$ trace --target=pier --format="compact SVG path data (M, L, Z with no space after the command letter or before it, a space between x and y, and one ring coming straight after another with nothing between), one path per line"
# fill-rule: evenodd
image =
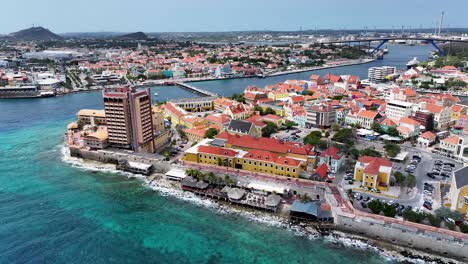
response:
M210 92L206 90L198 88L183 82L174 82L174 85L176 85L184 89L192 92L203 96L214 97L218 97L218 94Z

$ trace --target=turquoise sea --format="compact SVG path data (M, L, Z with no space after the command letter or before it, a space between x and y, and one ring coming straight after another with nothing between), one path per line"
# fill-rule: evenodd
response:
M76 112L82 108L102 108L101 95L98 91L45 99L0 100L0 263L349 263L392 263L374 252L347 247L338 247L322 240L310 240L287 230L255 222L240 216L219 213L215 210L160 194L148 188L139 180L130 180L125 175L103 171L93 171L75 167L62 161L61 147L66 125L75 119ZM186 96L176 87L166 87L166 92L160 86L158 92L161 96L182 97Z

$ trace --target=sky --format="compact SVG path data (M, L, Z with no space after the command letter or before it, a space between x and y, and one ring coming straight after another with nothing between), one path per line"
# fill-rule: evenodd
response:
M124 32L142 31L147 32L188 32L266 30L275 30L324 29L363 29L386 28L390 29L434 27L439 19L442 11L445 11L444 27L468 27L468 0L357 0L174 0L80 0L76 1L64 0L2 0L2 12L0 16L0 34L6 34L34 26L42 26L56 33L79 32L101 32L105 31Z

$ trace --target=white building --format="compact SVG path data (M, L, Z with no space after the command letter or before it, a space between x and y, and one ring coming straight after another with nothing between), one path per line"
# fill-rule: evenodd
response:
M368 69L368 77L369 81L374 82L384 82L386 79L386 77L395 73L396 69L395 67L385 66L381 66L383 67L372 67Z
M386 105L386 109L385 113L387 117L393 120L398 121L401 119L399 118L411 116L412 112L413 103L395 100L390 100Z

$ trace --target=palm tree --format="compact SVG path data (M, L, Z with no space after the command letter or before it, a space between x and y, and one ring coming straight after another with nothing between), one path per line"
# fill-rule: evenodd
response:
M207 174L208 180L208 182L211 184L216 183L217 179L216 175L212 172L210 172Z

